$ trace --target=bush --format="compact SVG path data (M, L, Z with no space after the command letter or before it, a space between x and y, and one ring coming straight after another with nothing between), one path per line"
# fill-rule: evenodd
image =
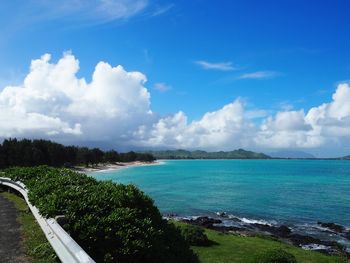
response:
M205 233L204 229L198 226L187 224L179 227L182 235L189 245L202 246L206 246L210 245L210 240L209 242L208 238Z
M197 262L196 257L175 226L165 221L151 199L133 185L125 185L98 181L88 176L65 169L58 169L45 166L30 168L13 168L5 170L5 176L22 181L29 188L29 201L36 206L44 217L54 217L58 215L64 215L68 222L63 226L70 234L96 262Z
M294 255L285 251L281 249L271 249L257 256L255 260L251 263L297 263L297 261Z

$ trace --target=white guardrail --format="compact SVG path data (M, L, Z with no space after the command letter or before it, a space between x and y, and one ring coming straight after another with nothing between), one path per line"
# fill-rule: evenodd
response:
M0 177L0 184L5 185L12 188L21 193L28 205L32 213L36 219L44 233L47 239L55 251L58 257L62 263L96 263L76 242L56 221L57 220L51 218L47 219L43 218L39 213L38 209L29 202L28 195L28 191L26 187L23 183L19 182L12 181L10 178Z

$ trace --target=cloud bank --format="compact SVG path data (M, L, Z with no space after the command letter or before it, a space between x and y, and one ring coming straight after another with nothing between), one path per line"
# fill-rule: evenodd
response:
M114 67L105 62L99 62L96 66L90 82L76 76L79 69L79 62L71 53L65 53L57 63L52 62L49 53L31 62L30 71L20 86L6 86L0 93L0 138L14 137L45 138L67 143L92 142L99 142L111 147L154 147L203 149L210 150L230 150L241 147L252 149L283 149L287 148L300 149L336 149L344 151L350 146L350 85L345 83L339 84L332 97L331 101L307 110L287 110L268 116L264 110L250 111L241 99L237 99L215 111L205 113L199 120L189 121L185 113L181 111L168 116L161 116L151 111L151 97L146 85L146 76L139 72L128 72L121 65Z

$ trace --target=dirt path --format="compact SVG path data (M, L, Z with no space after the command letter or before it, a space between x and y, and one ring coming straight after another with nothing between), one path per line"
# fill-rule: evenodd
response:
M21 235L20 224L16 220L18 211L15 207L13 203L8 200L4 197L0 195L0 262L3 263L19 263L26 262L24 259L24 250L21 244Z

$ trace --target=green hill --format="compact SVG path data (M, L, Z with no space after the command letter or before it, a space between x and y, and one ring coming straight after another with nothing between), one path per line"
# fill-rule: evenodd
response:
M267 159L271 158L271 157L262 153L258 153L241 149L236 150L232 151L228 151L208 152L199 150L191 151L179 149L179 150L152 151L146 152L152 154L155 158L160 159Z

